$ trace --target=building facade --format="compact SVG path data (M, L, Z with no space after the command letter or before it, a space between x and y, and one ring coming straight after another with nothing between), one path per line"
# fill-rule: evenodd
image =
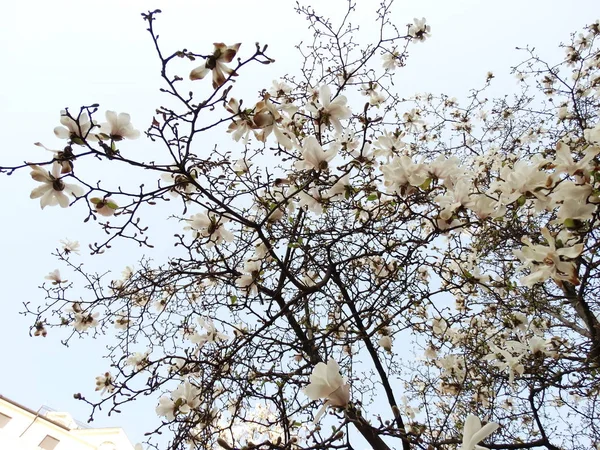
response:
M36 411L30 409L0 395L0 450L135 450L122 428L92 428L74 420L68 413L59 412L43 407Z

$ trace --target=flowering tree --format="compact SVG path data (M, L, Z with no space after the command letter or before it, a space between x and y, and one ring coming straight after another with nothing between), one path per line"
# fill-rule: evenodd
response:
M181 221L171 257L159 265L145 258L116 278L110 273L89 273L78 260L79 243L66 240L56 254L71 281L62 278L59 268L47 275L45 306L26 306L33 319L32 334L45 337L57 326L70 330L70 336L114 334L109 370L95 379L101 400L76 394L93 407L114 410L142 395L156 394L161 425L151 433L173 432L170 448L351 449L365 441L374 449L585 448L600 444L600 314L597 227L599 222L600 84L599 22L572 36L564 61L552 66L528 51L528 60L514 69L522 89L516 97L490 100L484 95L494 74L462 104L446 96L400 97L392 84L394 73L406 63L407 49L428 39L431 30L423 18L401 30L389 21L390 2L384 2L377 12L380 33L377 41L359 46L350 20L353 4L336 24L307 7L297 7L309 22L315 40L304 49L302 70L265 86L257 99L240 99L235 96L235 78L260 74L260 64L273 64L266 46L216 43L208 54L185 49L165 54L155 30L159 10L143 14L159 58L167 106L160 106L143 136L163 147L160 161L120 151L140 135L128 114L106 111L106 121L99 124L98 104L63 110L55 134L67 144L44 160L0 169L9 175L27 167L38 184L29 195L44 207L78 208L86 221L96 221L107 237L89 246L93 255L124 248L132 241L152 251L152 233L142 221L149 210ZM96 181L98 169L85 173L88 159L101 168L127 167L129 179L153 180L135 188ZM238 144L234 153L206 149L206 134L223 129ZM189 62L189 76L172 70L174 60ZM88 291L84 298L76 295L79 283Z

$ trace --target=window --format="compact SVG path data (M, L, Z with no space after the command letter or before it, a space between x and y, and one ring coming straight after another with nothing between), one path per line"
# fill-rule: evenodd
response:
M11 417L2 413L0 413L0 428L3 428L11 419Z
M59 440L48 435L41 441L41 442L38 447L45 450L53 450L58 445L59 441Z

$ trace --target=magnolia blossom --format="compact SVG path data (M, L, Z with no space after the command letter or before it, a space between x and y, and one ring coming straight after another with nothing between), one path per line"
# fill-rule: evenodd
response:
M469 414L465 422L463 432L463 438L461 446L458 450L486 450L486 447L483 447L477 444L497 430L499 426L497 423L489 422L483 427L479 418L472 414Z
M556 150L555 165L555 171L566 173L572 176L576 174L586 174L591 170L590 163L599 152L600 154L600 147L596 147L588 148L585 153L585 156L576 162L573 159L570 147L562 141L557 144Z
M409 193L410 189L404 190L409 186L420 186L427 180L428 174L424 165L419 163L415 164L409 157L404 155L399 157L394 157L389 164L382 165L380 169L384 176L384 184L389 192L402 194L404 192Z
M47 335L47 331L45 327L43 322L36 322L34 326L35 327L34 336L39 336L46 337Z
M189 337L190 341L197 344L201 347L206 343L209 343L227 340L230 338L226 334L219 332L212 321L198 318L198 324L207 331L203 334L199 334L196 332Z
M120 330L124 330L128 329L130 322L129 316L122 313L118 313L115 317L113 321L115 328Z
M413 108L405 113L403 113L402 117L404 121L404 125L408 131L413 131L411 132L420 131L424 127L425 123L421 116L421 111L417 109Z
M105 198L101 199L96 197L90 199L90 201L95 207L95 211L99 214L103 216L108 217L112 216L118 208L118 206L115 201L111 198Z
M470 194L470 190L472 183L465 179L461 179L456 184L452 190L448 190L445 194L441 194L435 197L433 201L437 202L442 210L440 213L440 218L444 220L449 220L453 215L455 211L461 207L469 206L471 203Z
M304 191L298 192L299 201L298 204L299 207L306 207L310 211L318 215L322 214L323 212L322 200L319 192L317 188L312 188L308 193Z
M600 144L600 122L599 122L594 126L596 127L584 130L584 137L589 143L594 144Z
M349 118L352 114L350 109L346 106L347 98L342 95L338 95L332 102L331 97L331 90L328 85L324 85L319 88L318 102L307 105L307 110L318 116L319 123L327 126L332 125L338 133L342 133L343 129L340 120Z
M59 205L64 208L68 207L70 202L67 194L77 197L84 195L83 189L77 185L66 183L62 180L61 175L62 167L60 163L55 161L52 165L52 171L50 172L36 165L29 165L32 169L30 174L32 178L43 184L31 191L30 199L40 198L40 203L42 210L47 206L52 206Z
M388 352L391 352L392 346L392 341L391 337L386 335L381 337L378 342L378 345Z
M401 57L402 55L395 49L392 51L386 51L382 56L382 67L387 71L392 71L398 67L402 67L403 63Z
M386 96L376 89L380 86L376 83L370 83L361 90L362 94L369 97L369 104L373 106L377 106L378 107L386 101Z
M193 80L202 79L212 70L212 85L215 90L226 82L226 78L225 74L232 76L237 76L237 73L232 69L226 66L225 63L230 63L235 56L241 44L240 42L231 46L228 46L223 43L214 43L214 50L212 55L208 57L202 65L192 70L190 74L190 79Z
M537 161L518 160L512 167L507 165L502 169L500 178L505 181L498 181L491 184L490 191L500 190L501 194L501 200L503 204L509 204L517 200L523 195L531 194L543 201L547 200L539 188L549 188L553 185L555 181L553 176L541 170L539 166L547 161Z
M240 158L242 159L238 159L233 167L234 172L238 175L242 175L249 172L250 168L253 164L250 160L249 162L246 158Z
M97 327L98 323L99 312L93 313L88 313L76 312L74 315L73 325L76 331L81 332L85 332L90 328Z
M282 81L273 80L272 85L268 92L272 97L276 98L285 97L291 93L292 89L289 85Z
M224 224L230 220L226 218L209 212L207 214L199 213L192 215L188 221L190 225L184 229L190 229L195 230L200 237L209 237L210 240L209 245L219 244L224 241L230 242L233 241L234 237L232 233L225 229Z
M588 184L578 185L569 180L565 180L559 184L552 194L552 200L558 203L562 202L559 210L557 214L557 220L551 223L561 223L568 224L567 220L587 220L592 219L597 207L595 203L588 203L588 200L593 192L592 186Z
M149 364L148 357L150 353L150 350L145 351L144 353L140 352L136 352L127 358L126 363L129 366L133 366L136 371L140 371Z
M240 277L236 280L236 286L244 290L251 295L256 295L258 292L258 285L256 284L260 277L260 271L262 264L262 260L250 260L245 262L243 270L245 274Z
M525 264L521 268L529 268L532 274L520 279L521 283L526 286L531 286L535 284L551 278L558 282L563 281L567 281L575 285L579 284L574 263L567 260L576 258L582 253L584 247L582 243L569 247L557 248L555 239L550 233L548 229L544 227L540 230L542 235L546 240L549 245L533 244L528 237L523 237L522 242L526 245L519 250L513 250L513 254Z
M384 133L378 137L375 143L374 156L383 156L389 159L389 158L393 156L397 156L400 151L406 147L406 143L402 141L404 134L402 133L389 133L388 131L384 131Z
M200 403L198 396L201 392L187 380L175 389L170 396L162 396L159 400L159 404L156 409L156 413L160 416L164 416L169 420L173 420L179 414L188 414L193 409L199 407Z
M107 122L100 124L100 131L109 136L112 140L117 141L124 139L137 139L140 135L140 131L135 129L131 123L130 115L126 113L121 113L117 115L117 113L113 111L106 111L105 115L107 120Z
M352 185L350 181L350 174L346 174L345 176L339 178L333 186L325 192L324 196L332 200L338 197L342 197L347 195L352 192Z
M54 150L47 147L39 142L33 144L35 145L44 148L45 150L53 153L55 161L61 165L61 173L65 174L69 173L73 171L73 162L72 162L75 158L71 146L67 145L63 150Z
M283 119L274 103L270 101L270 97L267 93L262 100L256 103L254 112L253 121L255 128L261 131L253 131L257 139L262 142L266 142L267 137L273 132L278 142L286 148L291 149L293 145L292 141L280 129L279 124Z
M84 145L84 140L91 141L97 141L97 136L92 132L92 128L97 125L91 121L86 111L81 113L78 118L74 119L68 116L66 110L61 110L61 117L60 121L63 126L55 127L54 132L57 137L61 139L69 139L77 144Z
M409 26L408 34L416 40L421 42L426 40L427 38L431 36L430 31L430 26L426 24L426 19L424 18L420 19L414 18L414 23Z
M295 168L300 170L305 169L311 169L319 171L328 169L328 163L337 155L337 149L335 148L325 151L314 136L309 136L303 141L302 159L295 162Z
M68 239L64 239L66 240L60 240L61 245L62 243L62 248L65 254L67 254L67 255L71 253L79 254L80 246L79 242L77 241L72 241Z
M230 98L229 102L224 106L228 112L235 115L237 119L232 120L228 128L227 132L232 134L233 139L237 142L242 138L244 138L243 142L247 145L250 132L256 127L251 116L252 109L242 109L240 102L234 98Z
M107 392L110 393L114 392L115 387L113 383L113 379L112 375L108 372L107 372L102 375L96 377L96 386L95 391L101 391L100 394L103 394Z
M162 180L169 185L169 195L173 197L182 196L184 200L188 200L188 195L196 191L196 186L193 181L197 178L197 173L195 169L191 169L190 175L172 172L160 175ZM171 167L172 171L178 170L175 166Z
M548 351L547 346L547 341L543 337L537 336L533 336L528 339L527 345L529 350L533 355L537 355L541 354L543 355L553 353Z
M511 350L511 351L500 348L491 343L490 345L491 353L483 357L484 360L492 360L492 364L502 370L508 370L509 374L509 383L513 386L515 373L519 375L522 375L524 371L524 367L520 362L520 361L524 355L523 353L517 354L522 348L519 343L515 346L514 341L510 341L505 344L507 348Z
M327 364L321 362L316 365L310 377L310 384L302 390L311 400L328 399L315 417L315 422L317 422L326 410L327 406L344 407L348 405L350 399L349 386L341 375L339 365L334 359L330 358Z
M45 278L46 279L52 281L52 284L57 285L64 282L69 281L67 280L62 280L61 277L60 273L58 269L55 269L55 270L49 273Z

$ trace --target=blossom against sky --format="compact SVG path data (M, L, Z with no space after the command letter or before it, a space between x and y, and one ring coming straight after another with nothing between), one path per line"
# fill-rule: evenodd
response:
M231 95L255 101L257 87L268 87L277 76L297 70L299 57L293 46L301 39L307 40L306 22L293 12L294 0L260 2L229 1L232 14L224 16L220 1L182 1L161 2L108 0L97 6L72 0L28 0L7 4L0 19L0 55L4 69L0 77L0 120L3 132L2 163L15 163L49 157L35 142L58 149L64 144L54 136L53 129L60 124L60 111L66 107L77 108L83 104L101 103L101 110L127 111L136 127L144 131L161 99L158 61L140 13L160 7L164 10L157 23L163 45L172 50L184 47L209 54L214 42L241 43L240 55L256 43L269 44L269 54L277 63L267 66L255 66L241 78ZM29 320L18 315L23 303L42 304L43 293L37 289L48 273L59 268L50 253L66 238L81 242L81 261L115 271L115 279L127 264L133 264L140 253L136 247L119 246L128 255L109 254L89 259L86 246L99 238L100 230L91 223L85 224L79 208L40 208L39 200L30 200L28 194L37 184L25 172L9 177L1 176L3 237L0 248L3 257L0 325L4 371L0 371L0 393L34 408L43 403L72 413L83 421L89 412L83 403L71 399L74 392L94 395L95 378L109 369L99 357L107 342L102 340L73 340L70 348L61 347L59 340L67 336L50 329L47 337L28 337ZM525 57L514 50L516 46L532 45L552 61L564 56L555 46L572 32L600 16L600 7L595 0L574 0L567 9L563 2L538 0L495 2L480 0L433 0L416 2L396 1L394 16L399 26L425 16L432 32L425 42L411 46L407 68L397 69L395 82L403 96L425 91L444 92L461 98L469 88L482 86L488 70L497 76L493 91L497 96L516 88L516 80L509 73L509 67ZM95 426L106 425L123 426L135 442L157 420L154 410L156 403L154 399L137 402L143 413L126 408L122 415L107 420L101 413ZM378 1L360 1L361 32L370 40L368 21ZM144 136L127 146L127 152L151 152ZM335 11L346 2L337 0L318 7L335 20ZM157 247L159 257L170 250L169 239ZM222 144L234 145L223 128ZM209 89L210 83L197 82L193 88ZM182 66L182 77L198 65Z

